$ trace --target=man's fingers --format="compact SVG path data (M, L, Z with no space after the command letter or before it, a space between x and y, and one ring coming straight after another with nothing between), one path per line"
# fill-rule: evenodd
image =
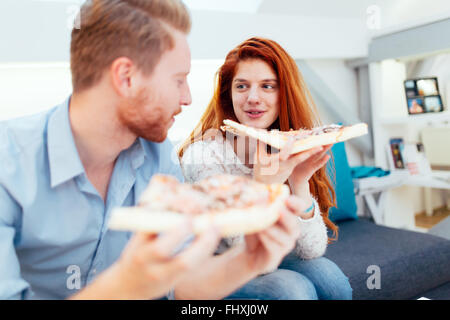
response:
M276 225L273 226L263 231L272 241L277 243L279 246L283 247L289 245L291 241L291 237L287 234L285 230Z
M249 234L245 236L245 239L246 245L249 251L252 252L257 249L259 241L258 234L256 233L252 233L254 234Z
M300 234L300 227L298 221L298 217L294 214L295 210L291 210L286 207L282 209L283 213L281 217L278 221L277 223L290 235L295 238L298 238Z
M150 260L165 260L170 258L174 254L175 250L179 249L183 244L185 245L193 238L192 229L192 221L189 219L183 223L169 231L165 233L159 235L156 240L149 241L141 243L142 247L142 255L146 256Z
M130 240L130 244L137 246L140 246L144 244L152 241L156 239L158 236L157 234L142 232L137 232L132 236L134 237Z
M168 272L176 273L180 273L187 272L200 265L208 258L212 256L218 245L221 238L217 230L211 229L197 236L195 240L184 250L167 263L166 264Z
M258 237L261 242L268 252L278 252L280 251L280 247L278 243L273 241L273 239L268 235L264 232L260 232L259 234L258 232Z

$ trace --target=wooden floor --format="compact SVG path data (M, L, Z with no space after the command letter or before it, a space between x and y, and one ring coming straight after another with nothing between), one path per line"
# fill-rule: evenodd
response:
M443 207L444 208L435 209L432 216L428 217L425 213L425 212L415 215L415 222L416 226L422 228L429 229L447 217L450 216L450 210Z

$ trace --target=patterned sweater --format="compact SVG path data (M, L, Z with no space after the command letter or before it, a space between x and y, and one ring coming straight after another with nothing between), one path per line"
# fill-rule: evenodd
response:
M213 175L226 173L227 174L252 176L254 170L244 165L236 154L232 146L228 141L206 140L196 142L189 146L185 151L181 160L181 165L186 181L191 183ZM311 259L319 257L325 253L327 245L327 230L321 215L317 201L313 198L315 206L314 215L311 219L298 219L302 231L300 236L296 242L295 251L300 258L305 259ZM224 239L221 243L218 250L219 253L236 244L243 241L243 236Z

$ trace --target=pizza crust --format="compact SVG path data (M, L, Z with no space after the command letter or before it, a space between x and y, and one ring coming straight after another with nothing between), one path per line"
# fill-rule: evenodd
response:
M254 206L244 209L228 209L220 212L199 214L192 217L193 221L193 232L197 234L202 232L214 225L218 228L223 237L228 237L240 234L248 234L257 232L265 229L275 223L278 219L280 215L280 211L290 193L288 185L281 184L279 185L271 185L271 201L269 206ZM123 207L113 209L109 223L109 228L114 230L129 231L139 231L151 233L159 233L168 231L181 225L187 218L186 214L177 212L151 211L147 208L143 207Z
M310 136L294 142L294 145L291 152L293 154L311 149L315 147L332 144L344 141L367 134L368 132L368 127L366 123L360 123L350 126L342 126L339 130ZM281 133L278 131L269 131L262 129L257 129L243 125L234 121L226 119L222 122L226 125L221 127L222 130L230 132L237 135L248 136L259 140L278 149L282 149L288 141L291 131ZM293 136L296 131L292 131Z

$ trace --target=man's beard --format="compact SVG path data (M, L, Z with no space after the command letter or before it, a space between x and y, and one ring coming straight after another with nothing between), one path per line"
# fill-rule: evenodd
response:
M123 99L120 103L118 111L119 120L132 132L139 137L155 142L162 142L166 139L168 130L167 122L164 116L164 111L161 107L156 106L149 112L145 112L145 106L151 103L144 89L141 89L135 97Z

